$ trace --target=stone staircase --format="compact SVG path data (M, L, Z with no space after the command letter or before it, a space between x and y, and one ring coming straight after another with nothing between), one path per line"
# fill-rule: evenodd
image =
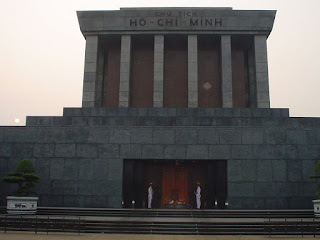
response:
M108 208L110 209L102 208L79 208L39 207L38 210L37 215L49 215L82 216L117 217L139 217L162 218L313 218L314 215L312 210L241 210L212 210L178 209L118 209Z
M169 234L192 235L270 235L276 234L279 235L284 234L288 235L292 234L315 235L320 234L320 221L315 219L311 210L200 210L146 209L117 209L73 208L51 208L39 207L37 215L21 216L15 216L3 214L0 217L0 229L7 231L12 231L16 230L20 231L49 232L87 232L94 233L149 234Z

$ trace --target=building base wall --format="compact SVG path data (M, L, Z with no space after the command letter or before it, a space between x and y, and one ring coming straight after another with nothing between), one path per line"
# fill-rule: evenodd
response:
M41 179L37 187L39 206L90 207L102 207L117 208L122 207L123 167L124 159L139 159L150 160L157 159L172 160L176 159L193 160L227 160L227 193L228 209L289 209L312 208L312 201L315 197L316 186L314 180L308 178L314 171L314 167L320 156L320 118L290 118L288 109L221 109L197 108L193 109L179 108L66 108L62 117L27 117L27 127L0 127L0 177L5 176L6 172L14 170L20 160L27 158L32 160ZM8 184L0 181L0 205L5 205L6 196L10 194L12 189Z

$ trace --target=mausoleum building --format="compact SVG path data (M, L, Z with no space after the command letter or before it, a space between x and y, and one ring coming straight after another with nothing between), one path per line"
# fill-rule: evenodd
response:
M201 209L276 209L311 208L316 186L308 176L312 174L320 152L320 118L289 118L289 109L270 108L267 50L267 40L273 27L276 11L234 10L230 8L123 8L115 11L77 11L81 31L86 40L82 108L65 108L62 117L27 117L26 127L0 127L0 176L13 169L21 159L28 158L33 161L41 178L38 190L41 206L128 208L147 208L147 188L152 181L154 193L152 207L157 208L196 208L195 192L199 181L201 188ZM5 197L10 191L9 186L1 182L1 204L5 205Z

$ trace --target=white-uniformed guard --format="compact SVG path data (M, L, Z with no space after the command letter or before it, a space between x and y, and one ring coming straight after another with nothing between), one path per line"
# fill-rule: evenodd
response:
M197 209L200 209L201 205L201 189L200 184L201 183L197 182L197 188L195 192L196 200Z
M150 183L148 189L148 208L151 208L152 206L152 201L154 192L152 187L152 183Z

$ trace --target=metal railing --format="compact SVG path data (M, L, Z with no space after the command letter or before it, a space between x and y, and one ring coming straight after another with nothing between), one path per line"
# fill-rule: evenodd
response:
M264 221L264 230L267 235L268 233L270 238L271 236L272 235L301 235L302 237L305 235L311 235L315 236L320 234L320 220L318 219L312 218L314 219L285 219L281 220L277 219L269 219Z
M46 232L47 234L50 232L72 232L80 234L85 228L85 220L81 219L81 217L65 217L46 216L46 217L19 215L2 215L0 218L0 227L5 233L8 231L33 231L37 234L39 232Z

